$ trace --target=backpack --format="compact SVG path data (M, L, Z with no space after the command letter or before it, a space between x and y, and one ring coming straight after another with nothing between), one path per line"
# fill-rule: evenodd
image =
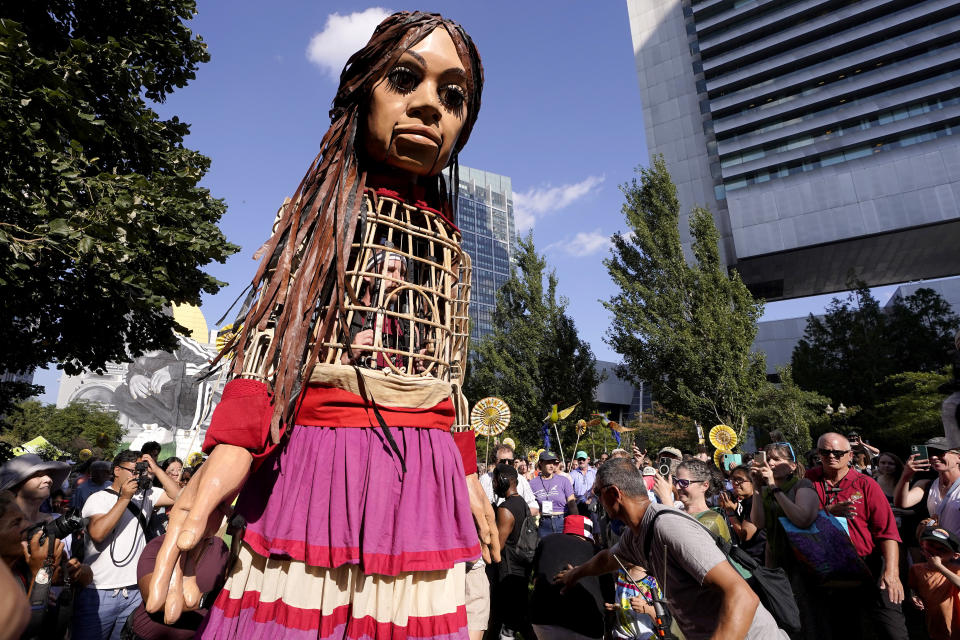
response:
M519 535L516 544L505 546L501 553L502 560L499 572L501 579L508 575L519 575L526 576L530 574L539 540L539 535L536 520L530 513L528 508L526 515L520 525Z
M757 595L761 603L771 614L780 628L792 633L799 633L801 628L799 611L788 578L782 568L771 569L759 564L749 553L733 545L711 531L694 518L677 510L665 509L656 513L648 528L644 543L644 548L649 556L655 522L661 515L670 514L692 519L712 537L717 547L724 555L733 568L741 574L747 573L751 576L745 580Z
M532 565L539 540L538 528L534 517L528 513L521 525L518 541L511 549L517 559L523 563Z

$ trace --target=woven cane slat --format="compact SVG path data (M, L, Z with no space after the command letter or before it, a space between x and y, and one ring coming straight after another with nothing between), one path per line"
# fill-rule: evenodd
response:
M336 322L331 335L323 343L323 361L330 363L347 363L365 367L389 370L391 374L434 377L448 381L459 381L468 342L469 259L460 249L460 232L439 214L381 196L366 201L367 217L359 223L345 274L351 295L345 306L345 322Z

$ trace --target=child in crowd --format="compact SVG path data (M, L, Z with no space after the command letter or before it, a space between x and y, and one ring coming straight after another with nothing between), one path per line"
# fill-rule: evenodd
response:
M604 605L608 610L616 612L616 625L612 631L613 637L619 640L645 640L654 637L654 621L653 594L656 590L659 596L659 588L655 578L647 573L641 566L627 564L625 572L623 568L618 570L615 591L615 602Z
M927 558L926 562L915 564L910 570L909 585L913 593L912 598L913 604L926 612L926 622L929 635L932 640L948 640L953 637L952 630L957 623L957 614L960 609L960 549L960 538L943 528L936 526L928 526L922 532L919 539L922 550Z

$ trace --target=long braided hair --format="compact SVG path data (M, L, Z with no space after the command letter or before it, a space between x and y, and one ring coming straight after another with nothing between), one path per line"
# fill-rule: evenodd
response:
M379 24L367 45L352 55L341 74L339 87L330 112L331 126L323 138L320 151L277 222L274 233L261 250L263 256L243 311L242 328L217 358L232 352L231 375L236 376L244 372L244 359L254 357L267 364L260 367L273 382L274 403L271 436L275 443L279 438L281 423L291 424L305 379L319 358L322 340L317 337L327 335L336 319L345 320L344 297L354 294L345 283L345 271L362 206L367 174L357 133L363 140L366 111L374 87L394 66L402 54L439 27L447 30L465 67L468 93L466 118L449 163L454 183L448 192L442 174L426 179L426 195L452 219L455 211L458 174L457 155L468 139L479 112L483 81L482 65L474 43L460 25L437 14L398 11ZM263 353L253 341L272 324L273 336Z

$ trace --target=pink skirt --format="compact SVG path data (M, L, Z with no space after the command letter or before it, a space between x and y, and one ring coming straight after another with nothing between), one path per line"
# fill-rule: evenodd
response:
M406 466L406 474L380 429L295 426L286 444L273 453L247 481L236 506L248 521L242 556L213 607L203 630L203 638L376 638L466 638L462 563L480 556L460 455L449 432L437 429L393 428L392 432Z

